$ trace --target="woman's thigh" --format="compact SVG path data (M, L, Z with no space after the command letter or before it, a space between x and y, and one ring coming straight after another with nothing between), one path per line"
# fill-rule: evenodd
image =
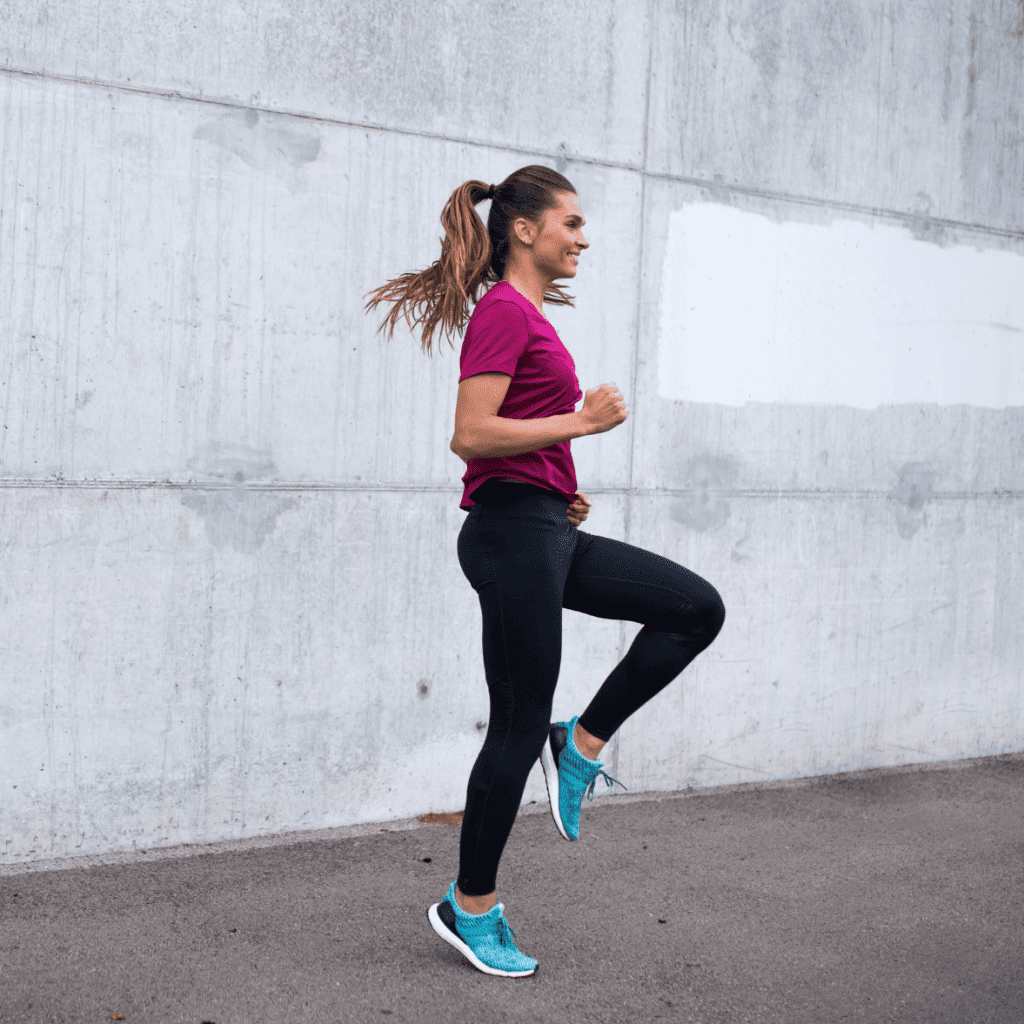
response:
M694 572L664 557L621 541L580 532L574 558L564 586L563 607L598 617L632 621L671 631L678 624L678 612L703 611L712 607L721 608L721 598L713 586Z
M560 668L562 623L562 592L572 553L566 550L564 532L550 523L545 509L529 507L521 514L510 514L508 509L483 507L479 513L472 511L459 537L459 557L463 572L478 594L482 616L483 650L485 670L492 697L513 702L526 698L524 708L550 702Z

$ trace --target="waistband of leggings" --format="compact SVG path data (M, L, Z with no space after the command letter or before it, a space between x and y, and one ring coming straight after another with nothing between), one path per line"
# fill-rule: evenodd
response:
M571 502L562 494L541 486L529 483L505 481L489 478L470 495L475 504L487 506L505 505L525 498L550 499L566 509Z

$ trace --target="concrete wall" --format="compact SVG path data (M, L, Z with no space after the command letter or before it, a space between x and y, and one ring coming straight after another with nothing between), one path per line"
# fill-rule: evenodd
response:
M366 290L437 258L440 208L462 180L499 181L519 165L539 161L562 168L581 194L591 242L574 286L578 309L551 312L585 387L616 380L633 412L623 428L573 444L580 484L595 504L586 528L660 552L709 578L723 594L729 617L717 644L622 729L609 748L609 767L634 793L1019 750L1023 737L1024 395L1013 389L1024 333L1013 303L982 309L963 344L1004 343L1011 393L992 406L915 400L865 407L772 392L732 405L682 387L689 353L715 348L715 335L676 335L681 281L679 218L699 204L830 231L894 229L965 261L976 281L987 253L1024 267L1024 6L1004 0L915 4L797 0L376 3L37 3L13 0L0 17L0 397L0 567L0 814L3 863L250 836L459 809L487 717L476 600L456 561L461 463L451 452L458 350L427 360L407 332L386 345L361 307ZM578 713L636 633L637 627L567 613L557 716ZM995 363L981 359L972 375L985 395ZM539 775L531 777L525 799L544 799ZM746 249L744 230L722 243Z

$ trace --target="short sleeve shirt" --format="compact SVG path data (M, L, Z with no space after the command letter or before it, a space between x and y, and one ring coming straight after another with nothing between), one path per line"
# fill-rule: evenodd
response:
M481 373L502 372L512 378L497 416L518 419L536 419L573 412L582 396L573 360L552 326L530 301L504 280L493 286L476 304L465 333L460 355L460 381ZM532 452L508 456L469 459L463 479L464 491L460 507L467 511L475 505L469 495L487 479L506 476L547 488L574 502L577 484L569 439Z

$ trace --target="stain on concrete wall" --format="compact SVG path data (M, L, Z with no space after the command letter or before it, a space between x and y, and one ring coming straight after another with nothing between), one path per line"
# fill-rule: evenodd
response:
M224 149L255 169L271 173L285 181L293 192L305 187L306 179L301 173L303 166L316 160L321 150L321 140L318 134L310 129L309 122L291 117L249 109L245 110L230 110L216 117L207 119L198 125L192 135L195 139L209 142Z
M901 537L911 539L927 521L926 504L933 492L938 473L935 467L923 462L908 462L897 470L898 481L889 493L894 509L898 531Z
M232 445L213 445L189 463L199 471L198 476L211 481L223 482L226 486L188 488L182 492L182 505L198 513L204 522L206 539L216 548L230 547L239 552L253 552L274 532L278 517L284 512L297 507L297 499L268 494L252 484L272 479L275 475L275 468L267 453L236 444Z
M689 459L685 474L686 487L693 489L684 497L673 500L669 506L670 514L674 520L701 533L722 526L730 517L731 509L725 493L737 482L738 470L736 461L729 457L706 453Z

